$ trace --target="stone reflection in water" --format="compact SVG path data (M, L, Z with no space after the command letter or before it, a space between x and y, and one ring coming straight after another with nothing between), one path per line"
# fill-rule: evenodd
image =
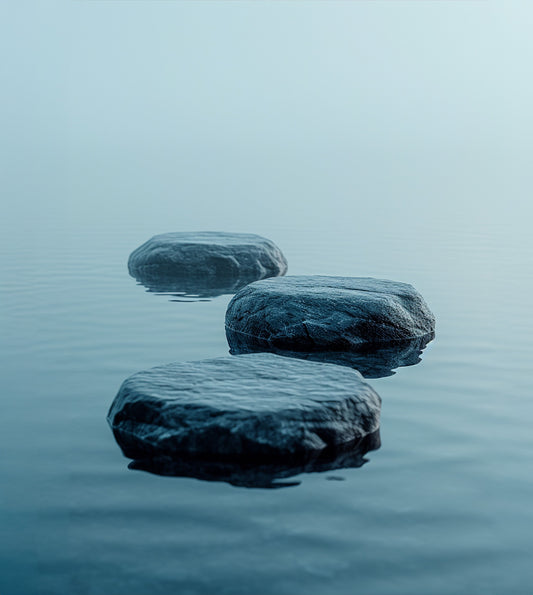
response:
M250 283L258 280L258 275L243 275L237 276L220 273L215 275L184 273L175 272L170 274L165 272L152 270L147 272L131 274L138 283L146 288L147 292L172 295L178 298L212 298L224 295L234 294Z
M163 457L134 460L127 466L131 469L146 471L157 475L194 478L202 480L225 482L237 487L258 488L277 488L297 486L302 482L298 480L286 481L286 480L304 473L328 472L335 470L360 467L369 461L363 456L370 451L379 449L381 444L379 430L340 450L326 450L311 456L290 459L286 457L281 460L221 460L189 457L185 456Z
M415 365L421 361L421 354L425 348L435 338L435 332L410 340L376 344L368 344L358 350L336 351L296 351L286 350L274 347L269 342L236 332L226 327L226 335L230 350L230 354L235 355L250 353L256 353L269 352L288 357L320 362L332 363L356 369L366 378L380 378L394 375L397 368Z

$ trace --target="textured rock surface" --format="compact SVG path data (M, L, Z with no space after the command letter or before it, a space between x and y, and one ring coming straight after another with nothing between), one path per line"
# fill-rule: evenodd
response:
M386 343L423 337L434 332L435 319L421 295L409 284L370 278L311 276L292 276L281 279L272 279L255 282L240 290L229 303L226 314L226 326L230 331L242 334L241 343L259 340L277 348L299 351L311 351L330 350L343 351L360 347L365 344Z
M315 363L268 354L251 354L225 357L202 361L174 363L137 373L123 383L109 411L108 420L125 455L134 459L185 454L197 456L264 459L284 457L304 457L327 448L337 448L378 430L381 399L356 370L323 363Z
M287 262L279 248L269 240L253 234L238 234L218 232L177 232L158 235L152 238L131 253L128 263L129 274L152 291L181 293L208 296L232 293L249 283L261 279L285 274L287 270Z
M133 461L128 465L130 469L146 471L157 475L187 477L210 481L222 481L238 487L271 488L288 487L298 485L301 481L281 481L303 473L313 473L360 467L368 461L364 456L369 451L376 450L381 446L379 430L356 442L339 449L327 450L300 460L291 461L290 457L275 461L264 462L228 461L213 459L197 458L185 456L173 457L168 456L151 459L142 459Z
M410 340L365 344L359 347L343 351L297 351L273 347L269 342L226 329L226 335L230 349L230 353L234 355L249 353L271 352L288 357L298 358L318 362L324 362L351 367L358 370L365 378L380 378L393 375L396 368L415 365L421 361L420 356L423 350L434 337L434 333Z

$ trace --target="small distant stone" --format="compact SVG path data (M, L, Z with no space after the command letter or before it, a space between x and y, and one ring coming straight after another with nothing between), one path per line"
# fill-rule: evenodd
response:
M126 456L136 459L183 455L245 460L251 458L255 460L292 457L303 457L329 449L338 449L376 431L379 426L381 398L357 371L332 364L310 362L264 353L224 357L193 362L172 363L135 374L123 383L109 411L108 420L118 442Z
M312 276L291 276L285 278L264 280L253 283L239 291L229 303L226 314L226 328L232 333L238 333L240 345L260 341L276 348L298 351L314 351L321 350L344 351L372 344L382 344L425 337L434 333L435 318L421 295L409 284L372 278Z
M287 270L287 261L279 248L271 241L258 235L217 232L177 232L156 235L131 253L128 263L129 274L152 291L171 292L209 296L233 293L250 282L275 276L284 275Z

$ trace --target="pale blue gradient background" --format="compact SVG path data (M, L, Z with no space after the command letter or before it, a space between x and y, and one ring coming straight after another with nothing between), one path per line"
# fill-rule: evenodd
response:
M360 2L33 2L2 3L3 119L2 163L6 167L7 213L20 223L21 214L92 224L119 217L126 226L141 219L149 225L181 225L184 215L193 225L224 227L238 219L244 226L306 218L308 225L353 227L353 220L391 227L398 213L410 208L416 221L471 219L482 225L496 221L516 222L528 214L531 152L533 88L530 75L532 7L529 2L392 1ZM483 209L474 198L483 196Z
M533 463L531 364L533 354L531 200L533 149L533 85L531 75L533 7L529 2L453 1L271 2L5 2L0 5L0 105L1 261L0 302L2 409L0 420L0 592L4 595L332 594L391 595L529 594L532 585ZM346 481L330 483L323 474L301 476L299 487L276 491L236 489L231 486L129 471L104 419L121 380L135 371L173 360L199 359L228 353L222 323L229 295L206 303L174 303L145 291L126 275L129 252L155 233L199 229L260 233L274 239L287 255L291 274L370 275L414 283L437 316L437 336L418 365L372 383L383 399L381 448L362 469L338 471Z

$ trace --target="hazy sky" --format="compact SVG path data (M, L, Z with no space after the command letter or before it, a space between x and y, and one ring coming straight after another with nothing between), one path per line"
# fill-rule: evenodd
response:
M141 220L156 231L217 228L252 231L254 221L349 226L380 219L392 226L396 217L408 213L423 223L425 217L449 219L479 218L480 224L509 220L529 224L532 174L533 102L533 3L511 1L210 1L145 1L3 2L0 6L3 93L0 100L3 133L0 148L4 211L19 226L29 219L50 222L60 218L78 225L136 224Z

